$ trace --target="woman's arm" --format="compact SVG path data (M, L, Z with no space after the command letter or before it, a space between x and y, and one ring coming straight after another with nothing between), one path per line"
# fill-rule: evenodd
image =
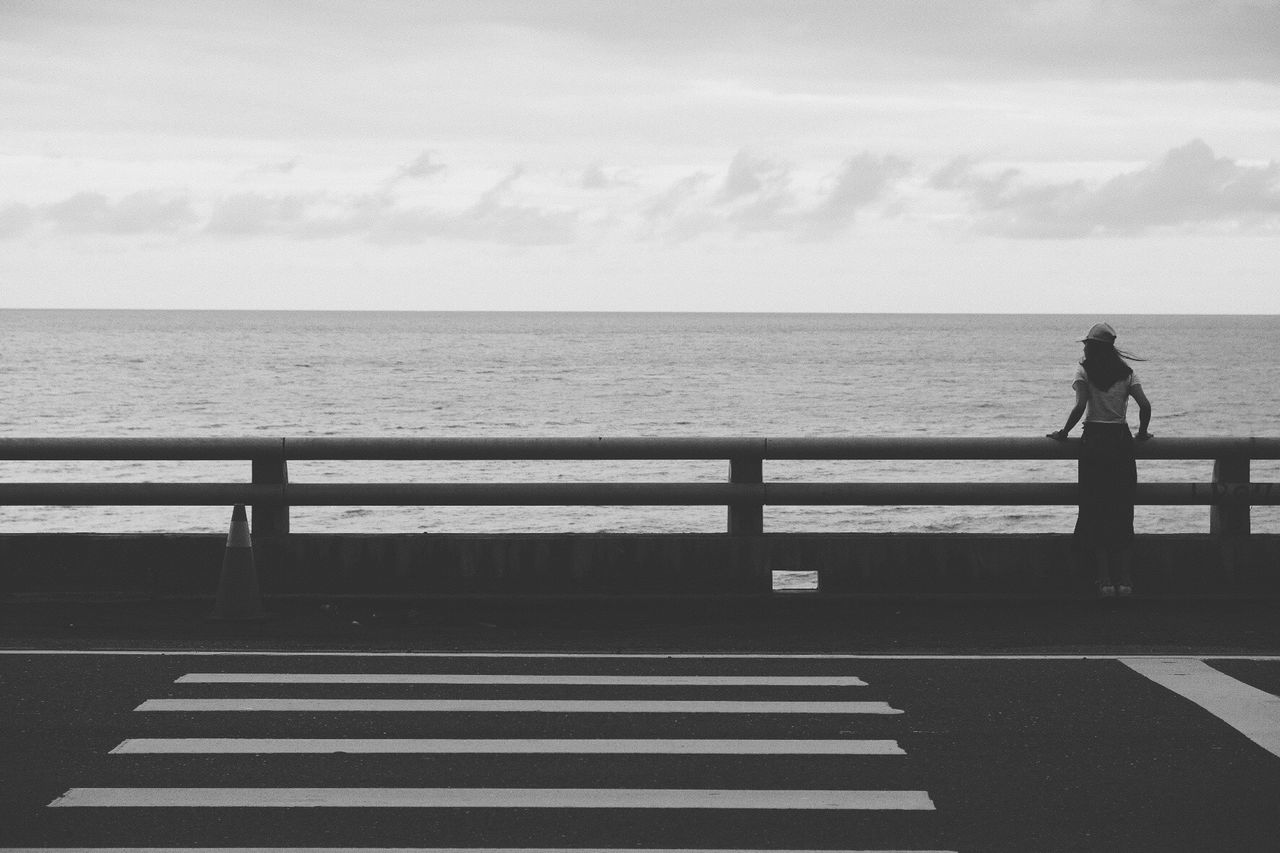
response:
M1141 386L1130 387L1130 396L1138 403L1140 420L1138 434L1134 437L1138 440L1146 440L1152 437L1148 430L1152 412L1152 407Z
M1076 392L1076 403L1070 412L1065 425L1062 430L1047 434L1049 438L1059 441L1065 441L1069 432L1079 421L1085 412L1088 400L1088 390L1086 385L1082 382L1077 381L1073 386Z

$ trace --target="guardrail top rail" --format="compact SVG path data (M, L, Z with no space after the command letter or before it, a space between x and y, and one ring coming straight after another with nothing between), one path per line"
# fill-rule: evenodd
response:
M1037 460L1078 458L1079 439L1059 443L1043 437L874 437L852 436L792 437L249 437L0 437L0 460L251 460L252 483L0 483L0 504L111 505L192 505L253 504L255 532L287 533L289 505L727 505L730 533L761 533L764 505L866 504L871 505L934 504L1074 504L1075 483L764 483L764 460ZM689 460L729 460L728 483L451 483L289 484L288 460ZM1153 504L1210 504L1212 532L1248 534L1250 504L1280 504L1280 487L1270 483L1250 483L1250 460L1280 459L1280 437L1166 437L1136 444L1136 454L1143 459L1213 459L1213 483L1141 483L1138 502Z
M645 460L760 458L765 459L956 459L1040 459L1075 458L1078 454L1078 438L1061 443L1041 437L937 437L915 436L883 437L645 437L298 437L294 438L224 437L187 438L179 437L0 437L0 460L226 460L264 458L300 460L550 460L632 459ZM1254 459L1280 459L1280 437L1167 437L1136 444L1137 456L1146 459L1215 459L1231 457Z

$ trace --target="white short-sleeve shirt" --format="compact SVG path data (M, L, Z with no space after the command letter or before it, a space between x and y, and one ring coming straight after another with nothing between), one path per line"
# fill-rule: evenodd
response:
M1090 382L1084 367L1082 363L1077 364L1072 388L1083 382L1088 392L1088 400L1085 417L1085 422L1104 423L1126 423L1127 403L1132 388L1140 387L1141 383L1135 371L1117 381L1108 389L1100 390Z

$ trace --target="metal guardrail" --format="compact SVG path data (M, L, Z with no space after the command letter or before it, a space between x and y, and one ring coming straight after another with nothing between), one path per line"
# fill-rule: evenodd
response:
M690 437L516 438L354 438L339 437L249 438L0 438L0 460L251 460L253 477L249 483L0 483L0 505L252 505L254 533L281 534L289 532L289 506L466 505L550 506L555 505L725 505L728 509L728 533L744 536L763 532L764 505L1071 505L1077 502L1076 483L765 483L763 477L764 460L1022 460L1077 459L1079 440L1061 443L1041 438L820 437L816 438ZM288 460L686 460L723 459L730 463L726 483L289 483ZM1280 484L1250 482L1251 459L1280 459L1280 438L1183 438L1156 439L1136 445L1139 459L1214 459L1213 481L1208 483L1139 483L1136 502L1148 505L1209 505L1212 534L1248 535L1250 505L1280 505Z

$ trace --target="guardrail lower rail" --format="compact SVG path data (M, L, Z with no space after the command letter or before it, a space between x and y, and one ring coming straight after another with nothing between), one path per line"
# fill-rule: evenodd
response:
M246 438L0 438L0 461L249 460L252 480L244 483L0 483L0 505L251 505L254 534L288 534L290 506L464 505L543 506L725 505L728 512L728 534L762 534L764 505L1071 505L1077 502L1076 483L854 483L848 482L766 483L763 476L764 460L1041 460L1078 458L1079 440L1058 443L1045 438L803 437L402 438L316 437ZM708 460L727 460L729 473L725 483L290 483L289 460ZM1214 460L1211 483L1139 483L1136 502L1146 505L1205 505L1211 508L1210 533L1229 536L1249 535L1251 505L1280 505L1280 484L1250 482L1250 461L1280 459L1280 438L1158 438L1137 445L1138 459Z

